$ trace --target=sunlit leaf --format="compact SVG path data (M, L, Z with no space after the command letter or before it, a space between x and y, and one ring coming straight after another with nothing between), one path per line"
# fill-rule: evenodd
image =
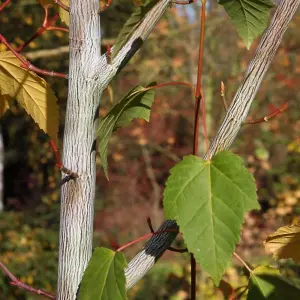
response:
M98 128L97 133L99 140L99 151L102 163L103 168L107 178L108 178L107 161L107 151L109 139L112 133L119 128L127 125L134 119L138 118L143 119L149 122L151 107L154 100L155 94L155 89L145 91L143 86L139 85L131 90L122 98L120 102L113 106L106 116L100 119Z
M278 259L287 258L292 258L295 263L300 263L300 224L294 224L296 225L286 226L280 227L276 232L268 236L268 237L264 243L266 249L273 253L274 258Z
M264 266L260 266L254 270L251 274L249 281L249 291L247 296L247 300L280 300L284 299L293 300L300 300L300 290L286 281L282 279L278 270L268 267Z
M124 270L128 265L122 252L116 252L106 248L96 248L90 260L87 268L84 273L79 292L79 300L126 300L127 298L125 285L126 281Z
M19 103L34 120L45 133L46 133L58 144L57 138L59 118L57 99L52 90L46 81L33 72L30 72L20 67L20 62L11 51L0 52L0 93L3 95L7 95L14 99L15 98Z
M213 157L212 160L207 161L195 156L187 156L179 163L171 169L164 193L164 205L165 217L168 219L175 219L179 225L181 231L185 242L190 252L194 253L195 258L204 270L210 274L217 285L231 258L236 244L239 240L241 227L244 219L245 212L250 210L260 208L257 201L255 181L253 177L245 167L241 158L231 152L223 151Z
M154 6L158 2L155 0L147 0L144 5L143 5L136 7L131 15L124 25L119 34L113 49L112 58L116 56L120 50L126 43L129 39L134 31L138 26L145 16Z
M61 7L57 5L56 8L59 14L61 21L65 23L68 27L69 25L69 12L64 9ZM70 4L69 0L61 0L61 2L67 6L68 8Z
M262 33L267 26L270 13L270 10L273 6L273 2L270 0L218 0L218 3L224 7L237 30L239 34L242 38L247 48L249 49L252 43L258 35Z

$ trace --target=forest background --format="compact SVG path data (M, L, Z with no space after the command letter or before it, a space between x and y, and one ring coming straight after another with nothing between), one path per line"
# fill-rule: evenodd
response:
M109 150L110 182L106 180L98 157L94 246L116 247L149 232L146 217L150 217L156 229L163 221L162 202L162 192L171 167L185 155L189 154L192 146L194 103L190 89L178 86L158 89L149 124L137 119L134 124L120 130L112 137ZM232 151L242 156L256 179L259 201L263 210L246 215L241 242L236 250L250 265L275 263L263 246L263 240L279 227L300 221L300 36L300 11L292 22L252 106L250 117L256 119L268 115L273 108L288 103L288 109L268 122L244 126L242 137L237 139L233 146ZM5 146L4 163L4 211L0 213L0 260L7 265L16 276L26 283L51 291L55 291L57 272L58 239L60 196L60 172L55 166L55 158L47 137L16 102L5 114L0 104L1 128ZM181 81L195 82L199 39L199 5L195 3L187 6L173 6L160 22L143 47L112 83L112 88L102 96L100 115L104 115L128 90L139 83ZM203 86L206 99L208 134L213 137L225 113L220 92L220 82L224 81L226 98L229 104L256 46L256 41L248 52L221 6L217 6L217 1L208 1L203 78ZM189 290L189 266L187 256L168 252L141 282L130 291L129 299L187 299ZM29 38L43 22L44 15L43 8L34 0L23 0L9 5L0 15L1 32L16 48ZM23 51L31 62L40 67L67 73L68 69L68 34L60 31L45 31L42 36L30 43ZM122 26L130 14L134 5L131 1L117 0L101 16L103 53L108 45L113 44ZM68 80L46 77L59 100L60 114L60 140L63 135ZM199 299L223 299L223 294L199 268ZM34 299L38 297L10 286L7 278L0 274L0 299ZM223 276L234 287L247 283L246 271L236 260ZM289 260L276 262L282 273L300 287L300 266ZM136 245L125 252L130 259L142 245ZM200 154L205 152L204 135L200 131ZM0 44L0 51L6 50L5 45Z

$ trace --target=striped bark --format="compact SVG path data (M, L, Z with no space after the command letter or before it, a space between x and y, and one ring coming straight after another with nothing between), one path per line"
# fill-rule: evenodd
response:
M207 159L217 152L223 150L229 149L238 133L244 120L246 119L252 102L262 81L265 74L269 67L282 40L284 34L287 29L289 24L299 5L300 0L281 0L269 26L265 32L247 69L243 80L238 90L212 143L208 154L203 157ZM147 273L170 245L176 236L172 233L165 233L159 236L155 235L150 239L141 252L138 253L129 264L126 271L127 289L131 288L134 285ZM157 231L175 228L177 226L175 221L166 220Z

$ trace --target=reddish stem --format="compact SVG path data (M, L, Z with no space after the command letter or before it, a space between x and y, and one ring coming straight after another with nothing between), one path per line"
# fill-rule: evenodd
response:
M2 5L1 3L0 9L0 13L10 2L10 0L6 0Z
M35 294L42 295L50 299L55 299L55 296L41 289L36 289L22 282L15 277L1 261L0 262L0 267L7 276L12 280L10 283L10 284L19 288L21 288Z
M170 247L167 248L167 250L174 252L180 253L184 253L188 251L188 249L186 248L181 249L175 248L170 246ZM152 224L151 219L149 216L147 219L147 223L149 228L152 234L153 233L155 232L153 227Z
M126 244L122 246L118 249L117 250L117 251L121 251L127 248L132 245L137 243L141 241L149 238L153 236L154 235L155 235L168 232L176 232L177 234L178 230L174 229L169 229L167 230L163 230L147 234L137 239Z
M112 0L108 0L106 4L104 6L100 11L101 12L105 11L107 9L111 6L112 2Z
M6 45L21 62L22 64L19 66L30 71L35 71L33 72L49 76L53 76L62 78L66 78L69 77L65 74L52 71L49 71L38 68L33 65L28 61L21 56L7 41L0 33L0 41Z
M255 120L250 120L245 123L246 124L256 124L264 122L266 122L272 118L275 117L283 112L287 109L288 105L288 103L286 102L282 104L280 108L274 110L273 112L266 116Z
M59 18L59 15L57 14L49 20L48 17L48 6L46 6L44 7L45 15L43 25L37 30L33 36L22 45L18 47L16 51L19 52L23 50L26 46L39 36L43 34L47 29L50 26Z
M50 145L55 155L56 161L56 166L61 169L63 166L62 162L61 161L59 153L56 145L54 141L51 138L50 143Z
M205 99L202 91L201 84L202 80L203 60L204 39L205 27L205 18L206 0L202 0L201 13L201 19L200 42L198 60L197 82L195 92L195 111L194 130L193 153L193 155L197 155L198 151L199 126L199 113L201 101L202 99L202 112L204 131L206 143L207 153L209 149L207 131L206 123L205 106ZM196 300L196 262L193 254L190 255L191 277L191 294L190 296L191 300Z
M69 32L69 29L68 28L60 27L52 26L47 27L47 30L50 31L50 30L53 31L60 31Z
M195 112L194 135L194 139L193 154L197 156L198 150L198 142L199 122L199 114L201 99L203 103L205 100L203 96L203 93L201 85L202 80L203 62L204 37L205 29L206 4L206 0L202 0L201 13L201 19L200 42L198 60L197 82L195 92ZM206 143L207 153L209 149L208 135L207 137L206 125L204 125L204 131ZM206 120L205 109L205 104L206 103L202 104L202 108L203 124L204 124L205 120Z
M58 0L54 0L55 3L59 6L65 10L69 12L69 7L64 4L60 1Z

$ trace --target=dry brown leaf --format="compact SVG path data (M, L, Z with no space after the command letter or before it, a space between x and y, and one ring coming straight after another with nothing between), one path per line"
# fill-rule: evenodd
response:
M20 67L20 62L11 51L0 52L0 93L16 99L19 103L34 120L45 133L46 133L58 144L57 134L58 132L59 117L57 99L52 90L46 81L33 72L30 72Z
M289 226L285 226L281 227L274 233L268 236L264 243L265 248L271 252L272 252L275 259L289 258L293 259L295 263L300 263L300 223Z

